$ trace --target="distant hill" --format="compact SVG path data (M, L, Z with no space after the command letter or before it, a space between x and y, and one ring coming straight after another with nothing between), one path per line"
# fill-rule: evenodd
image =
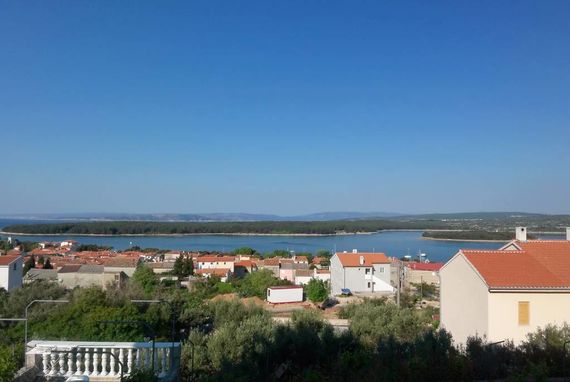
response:
M382 212L324 212L311 214L291 216L284 216L268 214L234 213L218 213L184 214L171 213L155 214L117 213L86 213L64 214L30 214L10 215L0 216L0 218L13 220L38 221L143 221L170 222L243 222L266 221L329 221L338 220L361 219L382 218L399 216L399 214Z

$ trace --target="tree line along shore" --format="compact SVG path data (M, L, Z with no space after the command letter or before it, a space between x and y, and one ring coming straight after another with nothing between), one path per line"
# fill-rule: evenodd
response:
M316 222L284 221L227 222L150 222L128 221L31 224L8 225L1 230L5 233L26 234L59 235L179 235L202 234L284 234L331 235L347 233L371 233L386 230L401 230L443 229L450 228L445 224L438 221L400 221L378 220L357 220L353 221L320 221Z

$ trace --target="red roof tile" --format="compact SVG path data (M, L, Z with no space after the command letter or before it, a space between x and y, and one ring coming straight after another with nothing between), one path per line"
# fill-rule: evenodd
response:
M219 268L213 268L209 269L199 269L195 271L196 274L201 275L212 274L220 276L227 276L228 272L230 272L230 268L223 268L225 269Z
M389 264L390 260L382 253L336 253L341 263L345 267L354 267L365 266L369 267L375 264ZM364 264L360 264L360 259L362 256L364 259Z
M460 250L461 254L473 265L489 287L496 288L537 289L546 288L570 288L570 241L545 241L537 240L524 242L515 241L510 243L515 245L522 250Z
M404 263L407 267L413 270L424 271L433 271L431 272L439 271L444 264L445 263L425 263L411 262L409 263Z
M21 257L18 255L3 255L5 256L0 256L0 266L6 266L11 264L15 261Z

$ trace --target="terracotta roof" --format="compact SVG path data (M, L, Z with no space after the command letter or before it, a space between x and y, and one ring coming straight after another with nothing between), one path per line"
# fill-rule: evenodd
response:
M326 269L317 269L316 272L318 274L330 274L330 270Z
M18 255L3 255L5 256L0 256L0 266L7 266L11 264L15 261L21 257Z
M255 264L253 261L249 260L240 260L242 261L235 262L234 266L238 267L240 266L244 267L249 268L253 267Z
M407 267L413 270L424 271L433 271L431 272L439 271L444 264L445 263L426 263L410 262L408 263L404 263Z
M345 267L354 267L365 266L369 267L375 264L389 264L390 260L382 253L336 253L341 263ZM360 259L362 256L364 259L364 264L360 264Z
M202 256L197 259L197 262L233 262L235 261L235 257L233 256Z
M280 263L280 258L276 257L272 257L274 258L268 258L263 260L263 265L268 266L278 266Z
M107 267L136 267L140 259L136 258L119 256L120 257L111 257L106 259L102 259L103 264Z
M570 241L547 241L537 240L524 242L515 241L510 243L515 245L522 250L460 250L461 254L469 261L482 277L487 285L492 288L537 289L570 288Z
M226 275L230 272L230 268L212 268L210 269L200 269L195 271L196 274L203 275L208 274L212 274L220 276L228 276Z
M294 261L297 262L304 262L308 263L308 260L306 256L295 256Z
M325 257L313 257L312 260L312 264L318 265L319 264L322 262L327 260L329 258Z

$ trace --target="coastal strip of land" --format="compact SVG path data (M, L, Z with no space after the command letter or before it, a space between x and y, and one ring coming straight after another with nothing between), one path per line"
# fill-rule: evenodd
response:
M9 225L2 229L2 234L37 235L87 236L91 235L106 236L174 236L197 235L231 235L312 236L367 234L375 233L387 230L423 230L428 229L435 230L451 228L447 224L436 221L402 221L380 220L341 220L339 221L266 221L244 222L170 222L124 221L61 223L24 224Z

